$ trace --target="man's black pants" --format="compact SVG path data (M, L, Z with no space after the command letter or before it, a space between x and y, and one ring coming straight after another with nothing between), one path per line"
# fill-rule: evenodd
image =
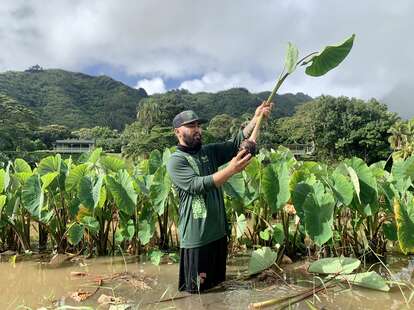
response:
M192 293L198 293L213 287L224 281L226 273L227 245L227 235L222 238L212 242L204 246L195 248L181 248L180 251L179 286L178 285L180 291L186 291Z

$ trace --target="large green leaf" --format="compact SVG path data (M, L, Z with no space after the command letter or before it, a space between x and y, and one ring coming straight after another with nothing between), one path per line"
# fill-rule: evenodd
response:
M333 182L333 191L337 200L339 200L343 205L348 206L352 201L354 192L353 187L350 181L342 174L336 171L335 170L332 174L331 178Z
M226 193L228 195L234 199L236 199L240 201L242 201L244 196L245 196L246 188L244 179L242 173L238 173L234 175L233 175L223 186Z
M296 46L289 42L287 48L285 60L285 66L287 73L291 74L294 70L295 71L298 59L299 53L299 52Z
M48 173L55 172L60 172L62 162L60 154L58 154L54 156L49 156L41 160L37 171L42 176Z
M132 219L130 219L127 223L123 223L122 221L118 231L117 232L119 231L120 238L119 239L120 241L127 240L132 240L133 236L134 238L135 231L135 227Z
M277 255L277 253L273 251L268 247L264 247L259 249L252 252L252 255L249 262L248 273L249 275L253 275L258 273L268 268L273 265L276 259Z
M378 189L377 182L372 172L367 165L363 160L359 158L353 157L353 158L345 161L346 164L354 169L358 177L360 190L360 200L363 205L366 205L375 202L377 198Z
M45 174L41 177L42 185L42 190L45 191L48 187L56 178L59 174L58 172L52 172Z
M67 234L67 238L70 244L75 245L77 245L81 240L83 236L84 232L84 226L80 224L76 223L75 223L70 226Z
M340 275L338 278L342 280L358 286L381 291L386 292L388 292L390 289L385 280L378 274L374 271L360 273L348 275Z
M276 211L283 207L288 201L290 197L289 184L289 173L288 168L286 162L284 162L280 165L273 164L265 167L264 170L262 180L262 187L265 198L267 202L271 207L273 211Z
M5 195L0 195L0 219L1 217L1 213L2 209L4 206L5 205L7 196Z
M294 191L292 195L292 198L297 215L302 219L304 219L305 215L304 208L303 206L305 201L309 194L313 192L313 188L312 185L311 185L306 182L299 182L296 186Z
M318 181L314 186L314 192L309 194L306 198L303 205L304 213L304 218L300 219L305 223L305 230L310 237L316 244L320 246L327 242L333 235L332 227L333 223L333 215L335 200L330 192L325 192L323 185Z
M44 200L44 193L41 186L40 175L37 174L30 177L24 185L22 189L22 200L24 208L29 211L31 215L39 219L43 218L42 217L42 211Z
M411 156L405 160L399 159L401 160L395 160L393 163L392 169L391 171L394 178L396 180L404 179L410 177L412 181L413 179L414 181L414 156Z
M117 174L115 178L108 175L106 181L107 187L111 193L115 200L116 204L120 210L130 215L134 213L135 208L137 199L137 194L134 189L132 179L126 170L120 170Z
M149 253L150 259L152 263L153 264L158 266L160 264L161 260L161 259L164 254L163 252L158 250L154 250L150 254Z
M4 190L5 188L4 184L5 186L5 173L4 169L0 169L0 192L1 194Z
M25 172L28 173L32 173L32 170L28 163L25 160L18 158L14 161L14 171L17 173Z
M306 74L317 77L325 74L339 65L347 56L351 50L354 42L355 34L352 35L352 36L342 43L338 45L325 47L322 52L312 57L307 63L312 62L312 64L306 68Z
M309 272L313 273L326 274L350 274L361 265L361 261L355 258L346 257L342 257L324 258L320 259L310 264L309 268Z
M153 150L150 154L148 161L148 169L149 174L154 174L158 168L162 165L162 158L161 154L159 150Z
M85 176L81 178L79 186L79 198L82 204L86 207L92 212L98 205L100 199L103 177L101 176L96 179L96 181L90 176Z
M150 240L153 234L153 229L152 229L150 224L145 220L143 220L143 221L139 223L139 228L138 235L139 239L142 244L142 245L146 245Z
M414 252L414 203L412 195L410 195L407 203L395 199L393 207L397 228L397 232L399 244L402 251L407 254L409 252Z
M79 165L74 167L70 169L68 176L66 177L65 184L66 191L69 191L76 190L80 182L81 178L87 174L88 164L81 164Z
M80 222L88 229L90 233L95 234L99 232L100 227L99 223L96 218L95 218L91 216L85 216L80 219Z
M96 149L92 151L88 159L88 164L89 162L90 166L94 166L100 158L102 153L102 148L96 148Z
M159 167L155 173L150 189L150 197L154 208L159 215L163 214L165 205L172 187L171 181L166 169L166 166L162 165L164 166Z
M100 164L107 170L111 171L116 172L122 169L126 169L125 161L121 159L114 156L102 156L100 159Z

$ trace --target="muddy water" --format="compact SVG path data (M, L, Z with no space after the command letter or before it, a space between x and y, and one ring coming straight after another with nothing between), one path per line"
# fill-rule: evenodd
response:
M312 278L305 274L305 264L297 263L288 266L276 285L265 278L260 282L244 282L234 280L246 271L248 257L240 257L229 260L227 277L233 280L226 285L225 290L199 295L194 295L180 299L176 297L187 295L177 292L177 284L178 264L164 264L156 267L150 263L139 263L133 259L113 258L109 257L96 259L81 260L56 268L51 268L34 258L14 264L7 262L0 263L0 309L22 309L46 307L52 309L66 305L77 306L89 306L93 309L108 309L109 305L103 306L98 304L98 297L104 294L122 299L122 302L133 305L132 309L246 309L250 303L285 296L310 285ZM315 298L308 299L314 302L319 308L334 309L408 309L399 290L394 288L388 293L377 292L371 290L354 287L340 292L329 291L325 294L319 294L319 300ZM96 284L91 280L107 275L120 275L126 271L147 283L152 289L142 290L142 287L134 285L132 279L123 278L104 280L96 293L85 301L78 303L74 301L69 297L71 293L81 290L93 292L96 288ZM407 266L407 258L393 260L389 265L395 272ZM305 303L301 302L291 307L293 309L309 309ZM85 278L73 275L73 272L82 272L93 276ZM175 297L173 302L157 302L165 298ZM409 298L410 292L406 291L406 297ZM410 306L414 309L414 300Z

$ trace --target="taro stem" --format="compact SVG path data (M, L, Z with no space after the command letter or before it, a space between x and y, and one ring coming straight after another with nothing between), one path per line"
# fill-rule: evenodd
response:
M291 73L287 72L280 78L279 76L279 78L271 93L266 101L266 105L268 105L272 102L273 98L284 81L289 75ZM263 113L259 115L252 133L248 140L252 141L256 143L260 127L263 117ZM304 65L308 62L305 61L310 57L318 53L314 52L307 55L301 59L296 63L296 66L300 65ZM284 73L282 72L281 76Z

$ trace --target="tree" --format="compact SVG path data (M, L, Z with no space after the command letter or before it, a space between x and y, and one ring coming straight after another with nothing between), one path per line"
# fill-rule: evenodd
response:
M346 157L359 156L369 163L387 158L390 153L390 148L387 139L389 135L388 130L398 119L395 113L389 112L386 106L373 99L366 102L353 98L342 97L336 98L329 96L322 96L299 107L292 117L280 119L273 124L272 129L278 144L288 144L293 142L306 143L314 142L316 147L316 155L322 159L335 160Z

